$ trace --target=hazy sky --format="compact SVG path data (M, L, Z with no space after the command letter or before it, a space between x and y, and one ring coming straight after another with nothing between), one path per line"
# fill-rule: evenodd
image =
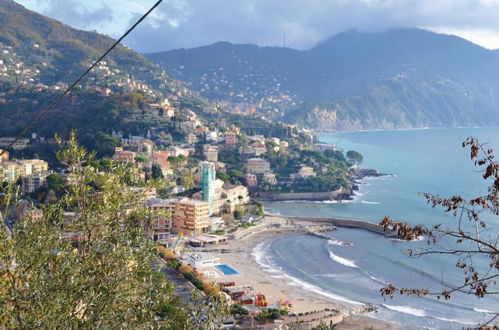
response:
M391 27L418 27L445 33L458 35L490 49L499 48L499 0L189 0L165 0L161 6L131 35L125 40L126 44L141 52L159 51L183 47L187 48L205 45L218 41L230 41L236 43L255 43L261 45L282 45L284 33L286 36L286 45L293 48L306 49L326 38L349 29L357 29L363 31L376 31ZM156 0L14 0L26 7L44 14L77 28L88 30L95 30L116 38L127 29L138 16L144 13Z

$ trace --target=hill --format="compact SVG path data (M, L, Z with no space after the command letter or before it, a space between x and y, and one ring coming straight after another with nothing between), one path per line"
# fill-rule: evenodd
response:
M278 47L260 47L253 45L237 45L224 42L192 49L183 49L151 54L147 57L184 81L186 85L210 99L227 102L245 108L256 107L265 116L322 130L427 127L476 125L481 126L499 124L498 110L499 106L499 57L496 52L487 50L458 37L440 34L418 29L392 29L378 33L363 33L355 31L348 31L335 36L306 51L300 51Z
M113 131L136 135L151 134L156 137L165 132L176 133L175 126L172 120L161 115L161 111L152 106L159 103L166 104L165 99L169 99L170 105L175 107L177 114L183 113L184 109L199 110L208 104L206 100L189 90L163 70L143 56L119 44L63 101L60 105L38 123L30 133L49 139L56 133L67 135L72 128L77 129L85 145L99 151L100 155L112 153L114 149L113 145L101 148L101 144L109 140ZM30 121L95 60L114 43L113 39L96 33L78 30L29 10L9 0L0 0L0 119L0 136L13 136L19 133Z
M0 0L0 73L2 86L52 86L58 84L62 86L72 81L78 76L112 44L115 40L94 32L81 31L29 10L10 0ZM118 45L109 55L89 76L83 83L83 88L90 86L108 87L115 90L131 90L140 91L152 97L159 97L171 94L179 94L187 98L198 98L164 71L143 56L124 46Z

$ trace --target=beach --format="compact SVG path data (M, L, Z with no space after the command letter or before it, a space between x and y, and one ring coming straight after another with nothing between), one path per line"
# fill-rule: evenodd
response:
M308 284L291 277L276 270L272 270L258 262L261 257L261 248L264 242L280 235L290 235L304 233L281 228L269 230L262 230L243 238L235 240L229 240L223 247L225 252L216 251L212 253L220 258L220 263L228 265L236 270L240 274L217 277L216 282L234 282L238 285L250 285L252 289L249 293L253 294L264 293L269 306L279 307L279 301L289 301L292 305L291 313L300 314L326 310L336 310L343 316L340 329L364 328L374 326L378 329L402 329L398 325L366 317L368 306L359 302L349 301L341 296L336 297ZM277 216L268 216L262 221L267 224L286 224L287 218ZM311 224L307 222L300 223L294 222L295 226Z

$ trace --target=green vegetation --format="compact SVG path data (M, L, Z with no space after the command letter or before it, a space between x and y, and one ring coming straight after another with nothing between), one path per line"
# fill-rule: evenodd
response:
M359 165L363 162L363 156L359 152L351 150L348 150L346 154L347 159L352 163Z
M248 310L244 308L244 307L239 304L235 304L231 306L230 310L230 314L235 315L247 315L249 314Z
M149 159L147 157L139 155L138 155L136 156L135 157L135 161L142 163L145 163L149 161Z
M68 186L65 197L43 207L43 218L35 223L29 216L17 222L10 236L3 225L0 231L0 279L2 291L0 297L1 323L8 328L76 328L153 327L163 324L167 327L183 327L188 321L172 294L172 287L162 274L150 267L156 254L155 245L144 234L149 215L142 205L142 201L129 189L125 177L133 178L137 173L133 168L117 165L107 172L97 172L93 167L84 165L91 158L84 149L78 146L73 135L69 143L57 154L62 164L67 165L76 184ZM3 187L0 205L2 213L7 214L10 206L15 202L15 186L8 185ZM159 324L156 318L161 312L165 317ZM59 179L53 176L50 181L57 186ZM64 215L69 210L76 216L68 218ZM164 306L170 306L169 313L165 313ZM104 199L106 203L97 202Z
M286 310L271 308L264 308L255 318L256 320L264 322L272 320L276 320L281 318L283 316L288 315L288 313Z
M189 272L182 275L188 280L198 289L202 291L203 289L204 291L204 283L197 277L195 273L191 272Z
M210 297L208 302L199 301L185 306L173 294L173 286L152 264L158 253L157 245L146 236L151 215L141 199L128 186L137 182L138 169L129 165L117 163L103 171L96 171L96 165L106 168L105 164L96 160L77 144L74 134L57 155L62 163L67 166L74 184L65 187L65 195L49 204L42 205L43 218L35 221L28 215L17 222L10 234L3 225L0 229L0 323L7 328L154 328L181 329L193 328L201 318L207 328L218 328L226 315L226 311L217 295ZM3 215L9 215L9 211L16 202L17 190L15 183L0 185L0 210ZM61 178L55 175L49 179L52 189L61 185ZM171 268L180 268L178 260L167 260ZM193 284L200 288L205 286L193 277Z
M259 47L255 45L238 45L225 42L192 49L175 50L146 55L157 63L209 99L249 104L262 104L258 112L272 119L314 128L318 130L423 127L427 126L498 125L499 121L496 111L499 106L499 100L491 95L498 92L498 78L494 73L499 71L497 54L462 39L417 29L391 29L381 33L366 33L350 31L332 37L309 50L301 51L278 47ZM219 74L219 67L224 67L223 74Z
M271 192L323 192L336 190L342 187L348 187L348 165L347 161L341 152L333 149L328 149L323 152L317 150L293 148L286 152L276 152L271 150L265 155L265 159L270 162L271 168L276 175L278 182L278 186L263 185L261 190ZM296 176L294 180L290 178L290 175L296 175L302 166L307 166L312 168L317 176L305 177Z

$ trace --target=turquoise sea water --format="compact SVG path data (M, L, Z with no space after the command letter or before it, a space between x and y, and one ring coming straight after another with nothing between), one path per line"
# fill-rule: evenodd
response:
M392 299L382 299L378 290L388 282L403 287L424 287L436 290L442 287L440 282L455 283L463 277L455 268L456 258L440 256L432 256L415 259L406 256L406 248L423 247L428 244L424 241L409 243L390 239L362 230L342 229L329 234L341 240L352 242L353 246L343 246L312 237L301 235L282 237L265 242L255 248L254 255L263 267L269 271L290 278L291 283L334 299L375 304L380 308L373 316L398 322L409 328L427 328L450 329L465 327L487 319L492 311L499 312L499 298L478 299L457 293L450 301L441 301L434 298L396 297ZM499 151L499 128L461 128L394 131L377 131L333 134L325 134L320 137L322 141L361 152L364 156L363 167L376 169L394 176L365 179L354 200L346 203L324 202L280 202L266 203L267 211L290 215L343 217L378 222L386 215L414 224L426 224L442 223L453 227L456 219L428 206L418 192L429 192L447 196L454 195L473 196L486 191L487 186L469 157L469 149L463 149L460 144L469 136L474 136ZM491 228L489 235L496 237L499 229L498 217L488 216L487 220Z

